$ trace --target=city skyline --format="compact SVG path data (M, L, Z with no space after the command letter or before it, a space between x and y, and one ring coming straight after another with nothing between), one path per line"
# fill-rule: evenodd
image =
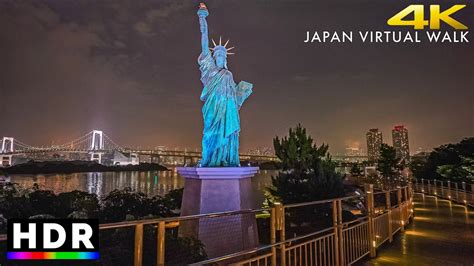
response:
M426 44L397 46L388 44L376 46L356 44L303 44L307 29L332 28L336 30L366 28L383 30L385 19L404 7L403 3L382 3L374 16L365 3L330 3L335 11L329 18L322 3L303 2L296 4L257 2L246 3L209 1L212 12L209 21L222 21L221 25L211 24L210 37L217 38L226 31L225 39L230 38L238 56L229 58L229 68L237 73L236 80L247 79L254 84L254 94L242 111L241 151L261 147L271 147L273 137L287 135L290 128L301 122L318 144L328 143L332 153L344 153L346 147L364 147L366 129L377 127L388 137L394 124L405 124L410 130L410 145L414 151L421 147L426 150L474 135L474 126L472 122L473 72L469 55L473 44L430 45ZM27 143L38 145L65 142L92 129L101 129L122 145L141 146L199 147L202 130L199 75L196 61L199 54L199 27L195 14L198 1L144 1L141 6L129 7L132 2L125 0L111 2L61 1L5 1L0 4L1 49L0 96L5 104L1 105L2 120L0 134L17 138ZM468 6L458 17L469 26L473 25ZM249 15L246 21L228 12L230 8ZM348 11L357 12L358 21L352 21L353 14ZM179 80L178 74L190 77Z
M384 141L382 132L377 128L371 128L366 134L365 150L363 144L358 142L345 146L344 152L333 152L332 154L339 156L366 156L374 160L376 160L382 143L387 144L397 149L397 152L400 153L400 149L407 149L403 152L405 157L422 152L430 151L419 146L416 150L410 150L409 145L407 128L403 125L395 125L391 130L392 141ZM197 151L201 151L201 147L172 146L164 145L145 146L133 145L122 145L122 147L131 148L141 148L153 150L164 150ZM263 155L268 156L272 155L274 151L272 146L261 146L254 147L241 151L241 154ZM68 142L60 141L39 145L36 147L41 147L52 146L50 147L69 145L70 138ZM4 136L3 138L8 140L5 150L10 149L10 142L18 140L10 136ZM404 131L404 136L400 137L395 135L396 131L400 129ZM4 144L0 138L0 143L3 150ZM402 140L398 140L398 138L402 138Z

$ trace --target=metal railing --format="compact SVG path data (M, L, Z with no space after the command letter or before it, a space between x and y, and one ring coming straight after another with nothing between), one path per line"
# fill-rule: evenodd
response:
M276 202L273 207L255 210L247 210L168 218L130 221L100 225L101 241L101 259L106 256L106 252L120 248L117 243L129 245L120 249L125 254L127 250L133 258L127 258L134 266L174 264L169 259L178 259L185 256L177 251L172 242L183 235L185 231L192 229L197 225L207 224L212 229L209 233L218 236L232 230L232 220L241 221L250 217L257 220L259 241L255 247L247 248L243 245L222 255L199 261L195 258L185 261L180 261L179 264L208 265L327 265L346 265L354 263L367 255L375 257L377 248L387 241L391 242L394 234L403 229L412 216L412 195L411 186L403 187L389 191L374 192L373 185L366 185L364 195L354 196L296 204L283 205ZM375 210L374 195L378 195L377 205L384 205ZM215 239L218 245L222 241L241 241L233 239ZM126 231L129 237L121 239L116 238ZM396 204L392 205L390 199L396 194ZM363 202L363 211L354 207ZM238 231L241 235L248 232ZM108 238L101 239L109 233ZM385 198L383 202L379 200ZM123 258L118 258L123 262Z
M414 188L415 192L436 196L440 198L444 198L465 205L474 206L474 184L467 184L464 182L457 182L438 180L419 179L414 179Z
M385 202L387 208L381 213L375 214L373 185L367 185L365 197L367 210L366 215L350 221L344 221L342 213L342 207L345 201L354 199L356 197L350 197L314 202L288 205L284 206L278 205L272 209L272 214L276 215L274 228L276 232L272 232L272 236L276 236L279 231L279 239L273 238L272 244L252 251L246 255L254 254L265 250L269 253L242 260L231 265L346 265L354 263L369 254L374 258L376 254L376 248L388 240L392 242L392 236L404 228L412 216L412 192L410 186L388 191L376 192L386 194L386 199L390 199L390 192L397 192L397 205L391 206L390 201ZM322 230L291 238L286 239L285 219L289 218L286 214L291 208L312 206L331 203L332 215L332 226ZM246 252L240 253L201 262L198 264L209 264L223 262L230 258L242 257Z

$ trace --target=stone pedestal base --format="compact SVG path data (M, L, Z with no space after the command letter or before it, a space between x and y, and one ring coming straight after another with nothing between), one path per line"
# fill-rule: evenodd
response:
M233 167L211 168L187 167L180 167L176 169L180 175L186 178L185 183L181 212L181 216L202 214L250 209L252 205L251 198L251 177L255 175L258 171L259 167ZM179 236L190 236L198 238L205 246L206 252L209 258L220 256L240 251L258 246L258 233L256 223L255 214L240 214L213 218L203 218L180 222Z

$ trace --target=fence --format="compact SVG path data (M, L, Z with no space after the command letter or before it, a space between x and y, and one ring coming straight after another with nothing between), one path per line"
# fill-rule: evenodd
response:
M414 188L416 192L432 195L442 198L448 199L452 201L460 203L465 205L474 206L474 184L467 184L464 182L456 182L437 180L419 179L421 180L415 179L414 182L415 187Z
M225 264L240 265L343 265L354 263L366 255L375 256L376 248L388 241L392 242L392 236L405 227L412 215L412 194L411 187L404 187L389 191L374 192L372 185L367 185L365 194L361 196L354 196L335 199L304 203L284 205L276 203L273 208L255 210L221 213L144 221L136 221L119 224L101 225L103 230L125 226L135 226L135 239L134 266L143 265L140 257L142 253L143 225L150 224L158 224L161 233L157 232L157 253L156 265L163 265L165 261L165 252L175 252L166 248L164 233L167 224L179 222L181 227L185 222L220 219L243 215L251 215L262 216L266 226L259 226L260 246L250 249L237 249L236 252L202 261L193 262L197 265ZM383 208L374 209L374 195L383 195ZM357 208L352 208L362 201L366 208L358 213ZM390 204L394 194L396 200L395 204ZM379 205L381 200L376 200Z
M412 191L411 186L399 188L394 190L374 192L372 185L366 185L365 192L361 195L311 202L284 205L276 203L270 208L168 218L130 221L100 225L100 236L101 264L126 265L182 265L186 264L203 265L299 265L349 265L368 255L374 257L379 246L388 241L392 242L392 236L404 228L412 216ZM213 256L206 253L206 248L197 241L204 234L212 234L216 239L215 244L224 249L231 247L224 256ZM237 231L234 238L220 239L219 236L230 234L236 224L245 228L256 220L258 232ZM252 237L242 237L246 234L257 235L258 242L253 244L248 242ZM207 230L196 233L195 228L204 226Z

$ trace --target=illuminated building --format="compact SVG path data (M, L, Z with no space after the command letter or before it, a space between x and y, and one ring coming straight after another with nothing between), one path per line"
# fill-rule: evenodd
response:
M362 154L361 150L357 147L347 147L345 150L345 155L349 157L356 156L361 156Z
M380 153L380 149L383 142L382 136L382 132L381 132L376 128L374 128L369 130L366 134L367 142L367 154L370 162L371 161L375 161L379 159Z
M266 147L257 147L259 148L249 150L248 153L249 155L266 156L274 156L275 154L274 150L272 148Z
M408 161L410 157L409 149L408 130L402 125L396 125L392 130L393 147L395 148L397 157L402 160L406 162L408 162Z

